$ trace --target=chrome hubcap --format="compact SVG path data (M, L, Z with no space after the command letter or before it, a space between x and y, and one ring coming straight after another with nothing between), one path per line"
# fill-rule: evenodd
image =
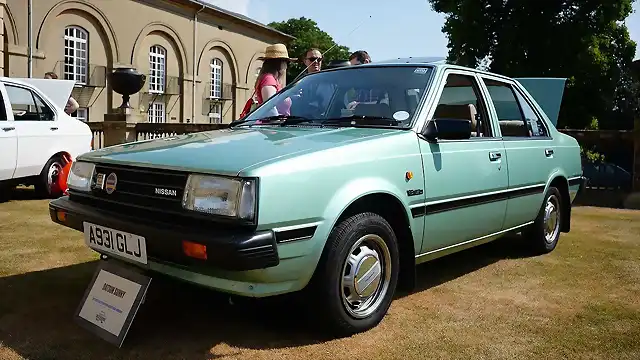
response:
M58 162L53 162L55 163L52 163L48 171L47 182L48 187L50 191L54 189L55 185L59 184L58 183L58 179L61 173L62 169L62 165Z
M363 318L372 314L380 305L388 289L391 277L391 258L389 250L383 239L377 235L369 234L360 238L351 248L343 266L341 285L341 291L343 304L350 315L356 318Z
M556 237L558 233L559 229L559 221L560 211L558 198L554 195L551 195L548 199L545 205L544 220L545 235L545 239L547 243L552 243Z

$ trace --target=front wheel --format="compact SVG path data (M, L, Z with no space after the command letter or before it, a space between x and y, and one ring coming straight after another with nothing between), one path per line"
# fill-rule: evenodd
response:
M63 190L60 185L60 177L62 173L63 165L63 159L59 156L54 156L48 160L38 178L35 188L36 192L39 197L50 198L57 198L63 195Z
M544 254L549 253L554 250L557 245L560 236L561 222L564 221L562 214L563 199L559 190L555 187L550 187L545 195L543 204L535 221L524 233L533 251L538 254Z
M379 324L386 314L394 296L399 274L399 253L396 236L392 228L385 219L375 213L361 213L347 218L335 227L331 233L313 283L315 309L336 336L346 336L369 330Z

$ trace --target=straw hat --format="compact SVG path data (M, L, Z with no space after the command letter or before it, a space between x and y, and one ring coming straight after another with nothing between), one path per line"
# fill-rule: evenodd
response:
M296 61L296 58L289 58L288 51L285 44L278 44L270 45L266 47L264 56L258 58L258 60L275 59L285 59L289 61Z

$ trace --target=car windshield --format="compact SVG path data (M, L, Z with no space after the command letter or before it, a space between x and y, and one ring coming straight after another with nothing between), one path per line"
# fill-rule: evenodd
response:
M365 126L407 128L411 126L419 104L431 75L433 69L429 66L355 66L307 75L271 98L244 119L236 123L245 125L274 124L286 125L297 124L308 124L346 126Z

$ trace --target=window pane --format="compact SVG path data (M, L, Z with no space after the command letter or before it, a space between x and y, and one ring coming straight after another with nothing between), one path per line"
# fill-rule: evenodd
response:
M76 119L81 120L79 121L87 122L88 120L88 108L78 108L76 112Z
M149 104L148 113L148 121L152 123L164 123L165 121L165 110L164 103L160 102L153 102Z
M75 80L77 83L82 84L86 83L87 79L88 65L88 34L84 29L77 27L66 27L64 33L64 52L65 56L64 61L63 78L69 80Z
M517 100L511 85L493 80L483 79L489 93L497 114L500 128L503 136L516 137L529 137L529 131L523 117Z
M47 121L53 121L54 119L54 114L53 109L52 111L37 94L34 94L35 101L37 109L39 114L40 120Z
M164 92L165 78L165 50L161 46L155 45L150 47L149 56L149 92L159 93Z
M413 125L415 112L406 100L405 90L418 88L425 89L432 74L430 66L422 67L345 67L326 72L319 72L302 77L285 90L281 91L266 101L264 105L252 113L246 120L253 121L275 114L299 116L311 118L320 123L329 119L357 116L380 117L392 119L390 126L407 127ZM395 120L396 116L401 116L403 120ZM380 102L370 102L371 99L378 99ZM401 112L409 112L408 118Z
M5 85L8 97L13 111L14 119L18 121L23 120L39 120L37 108L30 90L9 85Z
M545 126L543 122L536 114L529 104L525 100L523 96L519 92L515 91L527 124L532 136L540 136L544 137L549 136Z
M478 94L475 80L473 76L454 74L447 76L447 82L445 86L433 117L436 118L446 118L470 120L472 125L472 136L477 136L486 137L491 136L491 130L489 124L484 124L479 115L480 108L482 107L481 99ZM417 91L415 97L418 98Z

